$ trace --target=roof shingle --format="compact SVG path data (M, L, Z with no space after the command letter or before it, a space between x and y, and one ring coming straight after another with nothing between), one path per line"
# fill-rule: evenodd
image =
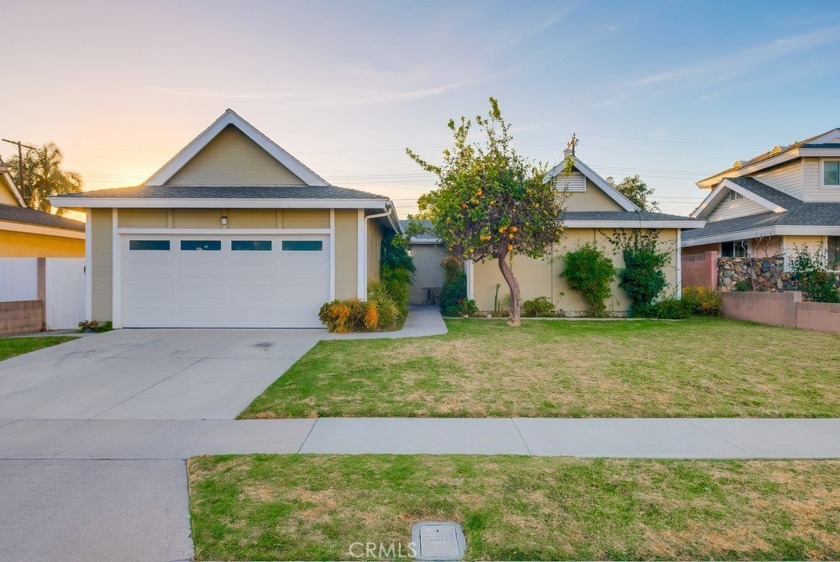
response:
M60 228L79 231L85 231L85 223L64 217L29 208L4 205L0 205L0 220L5 221L25 223L49 227Z
M292 185L268 186L165 186L137 186L84 192L65 194L61 194L62 198L158 198L164 199L177 198L243 198L268 199L387 199L387 197L358 190L334 186L310 186Z

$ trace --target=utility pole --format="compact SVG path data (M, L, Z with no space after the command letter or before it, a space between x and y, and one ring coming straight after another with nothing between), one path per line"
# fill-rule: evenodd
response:
M12 144L17 145L18 149L19 163L18 177L19 176L20 189L27 204L27 206L29 205L27 196L25 190L26 190L24 182L23 148L34 150L38 150L36 148L22 143L21 141L14 141L6 139L2 139L2 141Z

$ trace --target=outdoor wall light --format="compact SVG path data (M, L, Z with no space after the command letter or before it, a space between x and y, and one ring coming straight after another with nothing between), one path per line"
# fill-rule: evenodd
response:
M222 215L221 218L221 225L224 227L228 226L227 225L227 217L226 215Z

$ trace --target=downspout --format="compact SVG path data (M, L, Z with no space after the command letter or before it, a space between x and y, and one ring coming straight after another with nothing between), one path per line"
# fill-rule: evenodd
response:
M365 216L364 233L364 254L363 262L364 274L367 278L368 262L368 221L372 219L383 218L392 215L393 208L389 200L386 204L386 210L382 213ZM363 296L362 300L367 300L367 283L364 283ZM399 231L399 226L395 226L398 233ZM393 226L393 218L391 221Z

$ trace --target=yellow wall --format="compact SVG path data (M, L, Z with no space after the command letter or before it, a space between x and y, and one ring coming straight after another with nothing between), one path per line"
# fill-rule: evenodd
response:
M330 217L329 210L323 209L284 209L281 211L282 223L282 228L291 229L314 228L330 228Z
M119 209L118 218L119 227L124 228L167 228L169 225L169 211L166 209Z
M367 276L370 281L380 281L380 268L381 250L383 238L383 228L377 223L375 219L368 221L367 242Z
M335 298L344 299L358 296L357 286L358 260L358 214L356 210L335 210Z
M247 185L254 186L277 185L306 185L301 180L238 129L232 126L228 126L200 151L168 181L166 185L197 186L238 186Z
M2 230L0 230L0 257L85 257L85 239L78 239Z
M9 185L4 177L0 177L0 204L18 207L20 206L20 204L12 191L13 188Z
M92 319L101 321L112 320L113 275L112 270L113 254L112 209L91 209L91 248L92 254L91 258L92 264L91 280L92 286Z
M569 192L565 194L566 198L564 208L567 211L624 211L624 209L587 178L586 183L586 191L582 192Z
M228 223L227 228L232 229L246 229L250 228L265 229L272 229L279 228L281 224L280 211L276 209L229 209L226 213Z
M173 227L181 229L185 228L208 229L221 229L222 225L221 218L224 212L220 209L172 209L173 223Z
M565 279L559 276L565 267L563 255L588 242L595 242L604 253L611 256L617 269L624 267L623 258L609 242L606 235L612 235L612 230L584 229L568 229L564 238L554 249L553 259L537 260L517 255L513 262L513 272L519 282L523 300L544 296L551 298L557 308L570 316L578 316L587 314L588 307L580 293L569 288ZM473 283L474 295L479 311L493 311L496 283L502 284L499 290L499 301L510 295L507 285L501 275L496 260L474 264L473 271L474 279ZM662 230L659 237L661 248L671 251L671 262L664 270L669 286L662 293L672 297L676 291L676 230ZM618 287L618 281L616 277L612 283L612 295L607 301L607 311L616 315L625 315L629 309L629 302L623 290Z
M227 229L274 229L278 228L295 229L329 229L329 210L323 209L122 209L119 213L119 227L124 228L181 228L220 229L222 216L227 216Z

